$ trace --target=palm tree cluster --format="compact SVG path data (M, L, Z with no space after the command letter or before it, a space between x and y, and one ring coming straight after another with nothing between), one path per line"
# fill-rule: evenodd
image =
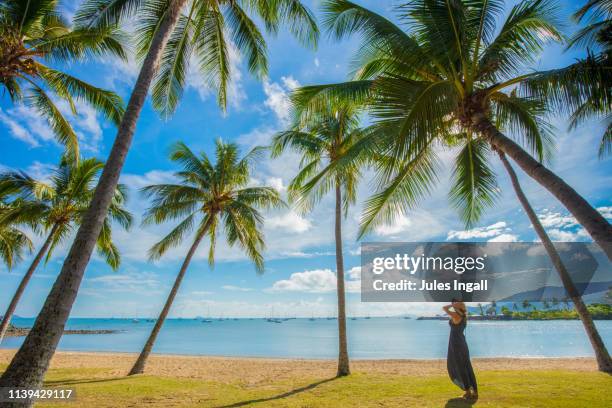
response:
M348 0L327 0L322 3L323 23L330 36L339 39L357 34L362 38L351 78L345 82L301 87L292 92L292 121L265 149L257 148L242 157L236 145L217 140L214 159L181 143L174 145L169 158L181 169L175 173L175 183L147 186L141 192L151 200L143 224L177 223L169 234L152 247L148 255L154 261L189 238L191 243L161 313L130 375L142 372L194 255L205 240L208 245L211 268L220 229L229 244L241 247L260 273L263 269L262 210L284 205L277 191L269 187L249 187L251 165L267 149L273 158L291 149L301 155L300 170L289 186L288 198L300 211L308 211L330 192L334 195L338 323L338 376L350 374L347 339L342 224L350 206L356 202L358 185L366 168L374 173L373 195L366 200L358 238L414 208L438 182L440 151L453 152L450 201L468 228L479 221L500 195L492 161L500 159L518 199L557 270L593 346L600 369L612 373L612 362L588 311L557 252L524 193L511 161L564 205L612 260L612 226L593 206L546 166L552 155L555 134L549 120L552 112L568 114L572 128L591 118L603 119L606 127L598 150L602 158L611 148L610 118L612 101L610 1L590 0L573 18L586 24L569 42L568 47L587 47L587 56L564 68L534 72L529 67L548 43L564 41L558 4L553 0L521 0L506 13L503 0L412 0L395 7L397 23ZM220 109L226 109L231 74L231 47L246 57L249 72L262 80L268 73L267 47L263 32L276 35L283 26L305 46L316 46L319 32L313 13L298 0L83 0L70 25L57 10L57 0L7 1L0 4L0 80L14 103L28 103L43 115L67 150L54 173L46 180L36 180L20 171L0 175L0 254L9 269L33 246L28 232L44 234L45 238L3 318L3 334L22 294L37 265L70 236L73 240L60 272L27 338L1 377L0 386L39 388L62 334L92 252L96 247L113 269L119 267L120 255L111 238L111 221L129 229L132 217L125 209L125 189L118 182L146 97L163 117L171 116L179 104L191 65L216 92ZM103 55L126 56L122 24L131 24L140 71L125 108L117 96L51 67L52 62L70 62ZM75 113L77 102L86 101L118 125L117 134L106 162L79 158L77 137L56 103L62 99Z

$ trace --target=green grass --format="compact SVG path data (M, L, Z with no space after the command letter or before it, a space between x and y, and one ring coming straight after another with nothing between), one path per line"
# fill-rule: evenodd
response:
M46 385L63 388L69 387L76 389L76 399L68 403L51 403L36 405L54 407L108 407L127 406L172 407L182 406L209 407L239 406L286 407L302 408L311 407L465 407L470 406L454 399L462 393L443 375L426 377L356 373L348 377L336 379L314 378L304 378L297 381L281 381L262 384L255 386L239 381L230 384L193 379L179 379L144 375L132 377L103 377L109 373L102 369L51 369L48 374ZM567 371L485 371L478 374L480 398L475 407L612 407L612 377L603 373ZM249 373L237 373L237 378L247 378Z

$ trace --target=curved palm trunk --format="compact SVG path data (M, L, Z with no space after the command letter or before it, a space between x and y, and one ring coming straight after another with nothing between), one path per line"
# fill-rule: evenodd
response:
M538 236L542 242L553 264L557 270L564 286L570 298L573 302L594 350L599 370L608 373L612 373L612 360L601 337L600 336L589 312L574 284L566 268L552 242L548 236L523 191L515 172L504 153L499 152L500 158L511 180L513 187L518 198L529 218Z
M171 307L177 294L188 267L194 254L204 235L202 232L196 239L189 250L178 274L176 278L173 286L162 310L139 356L128 375L140 374L143 373L147 359L151 352L157 337L167 317Z
M342 217L341 186L337 181L335 189L335 239L336 249L337 283L338 318L339 350L337 376L345 376L350 374L349 360L347 344L346 319L345 288L343 254L342 245L342 234L341 223Z
M593 239L602 249L612 262L612 225L579 194L559 177L536 160L517 144L497 130L495 126L483 115L478 115L473 118L474 127L498 150L511 157L522 169L528 175L540 184L556 197L588 232Z
M26 288L33 274L37 268L40 262L47 252L50 246L59 224L55 224L52 228L49 234L22 279L3 317L2 322L0 325L0 343L1 343L8 329L9 325L18 303Z
M136 82L124 115L118 129L115 141L95 191L93 199L80 227L60 273L33 327L19 350L0 379L0 387L39 388L64 329L65 324L75 299L87 265L89 261L116 188L122 168L132 140L138 118L145 101L153 76L157 72L163 51L180 15L180 11L187 0L173 0L170 4L166 15L153 39ZM12 406L30 406L29 401Z

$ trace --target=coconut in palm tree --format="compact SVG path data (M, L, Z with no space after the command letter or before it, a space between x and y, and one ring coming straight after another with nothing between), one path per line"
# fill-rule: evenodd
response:
M9 96L14 103L23 103L35 109L37 113L47 120L58 141L73 155L78 156L79 149L77 135L57 103L59 99L67 104L73 114L78 112L78 104L86 102L117 125L120 121L124 111L121 99L114 93L94 86L69 74L62 70L51 67L55 63L68 64L91 57L110 55L127 59L124 47L125 37L114 24L103 27L72 27L59 12L58 0L27 1L15 0L2 1L0 9L0 85Z
M513 6L499 30L495 26L504 11L504 2L499 0L480 0L467 2L438 0L417 0L398 7L399 18L408 32L372 11L345 0L329 0L324 3L325 23L331 33L339 39L355 32L363 35L363 43L358 53L355 80L343 83L306 87L300 90L301 104L315 106L333 99L368 100L378 136L369 138L372 143L390 147L397 163L405 163L406 171L419 174L413 180L434 174L430 150L435 143L451 134L461 134L466 147L465 160L477 148L482 156L486 147L501 151L518 164L526 174L544 187L564 205L612 260L612 225L570 186L495 125L494 112L502 110L516 128L532 133L539 123L518 99L526 96L544 104L535 93L513 96L511 91L537 77L537 73L524 72L547 43L560 40L558 7L553 1L525 0ZM399 170L389 184L400 183L407 173ZM415 188L405 204L412 204L423 188ZM542 146L532 145L530 150L541 150ZM537 138L528 138L525 143L536 142Z

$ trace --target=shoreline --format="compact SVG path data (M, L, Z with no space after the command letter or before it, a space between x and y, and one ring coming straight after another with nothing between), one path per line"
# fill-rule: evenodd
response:
M279 361L332 362L336 362L336 358L314 358L294 356L273 356L205 354L167 353L152 353L152 356L167 358L195 358L214 359L237 360L262 360ZM500 360L551 360L555 361L566 360L591 360L595 361L595 357L591 356L539 356L535 355L509 356L499 355L501 356L483 357L472 357L472 361L479 360L485 361ZM140 352L132 351L81 350L73 349L58 349L56 353L72 354L77 355L81 354L86 355L103 355L132 356L136 358ZM401 362L405 361L422 363L431 362L446 361L446 357L434 358L403 358L399 357L395 358L367 358L351 357L349 361L368 362ZM0 364L3 362L1 358L2 352L16 352L19 348L10 348L0 347Z
M244 357L201 356L165 354L151 354L145 373L164 377L197 378L234 381L241 378L258 378L258 381L283 378L290 379L306 376L324 376L336 370L336 359L322 359L316 360L293 358ZM560 371L596 372L598 367L593 357L553 358L536 358L473 358L473 363L477 371ZM53 358L51 368L95 368L103 370L104 375L121 376L126 375L139 353L123 352L100 352L58 351ZM406 359L362 360L354 359L351 364L354 372L389 374L398 375L446 375L446 359ZM8 364L17 349L0 349L0 365Z

